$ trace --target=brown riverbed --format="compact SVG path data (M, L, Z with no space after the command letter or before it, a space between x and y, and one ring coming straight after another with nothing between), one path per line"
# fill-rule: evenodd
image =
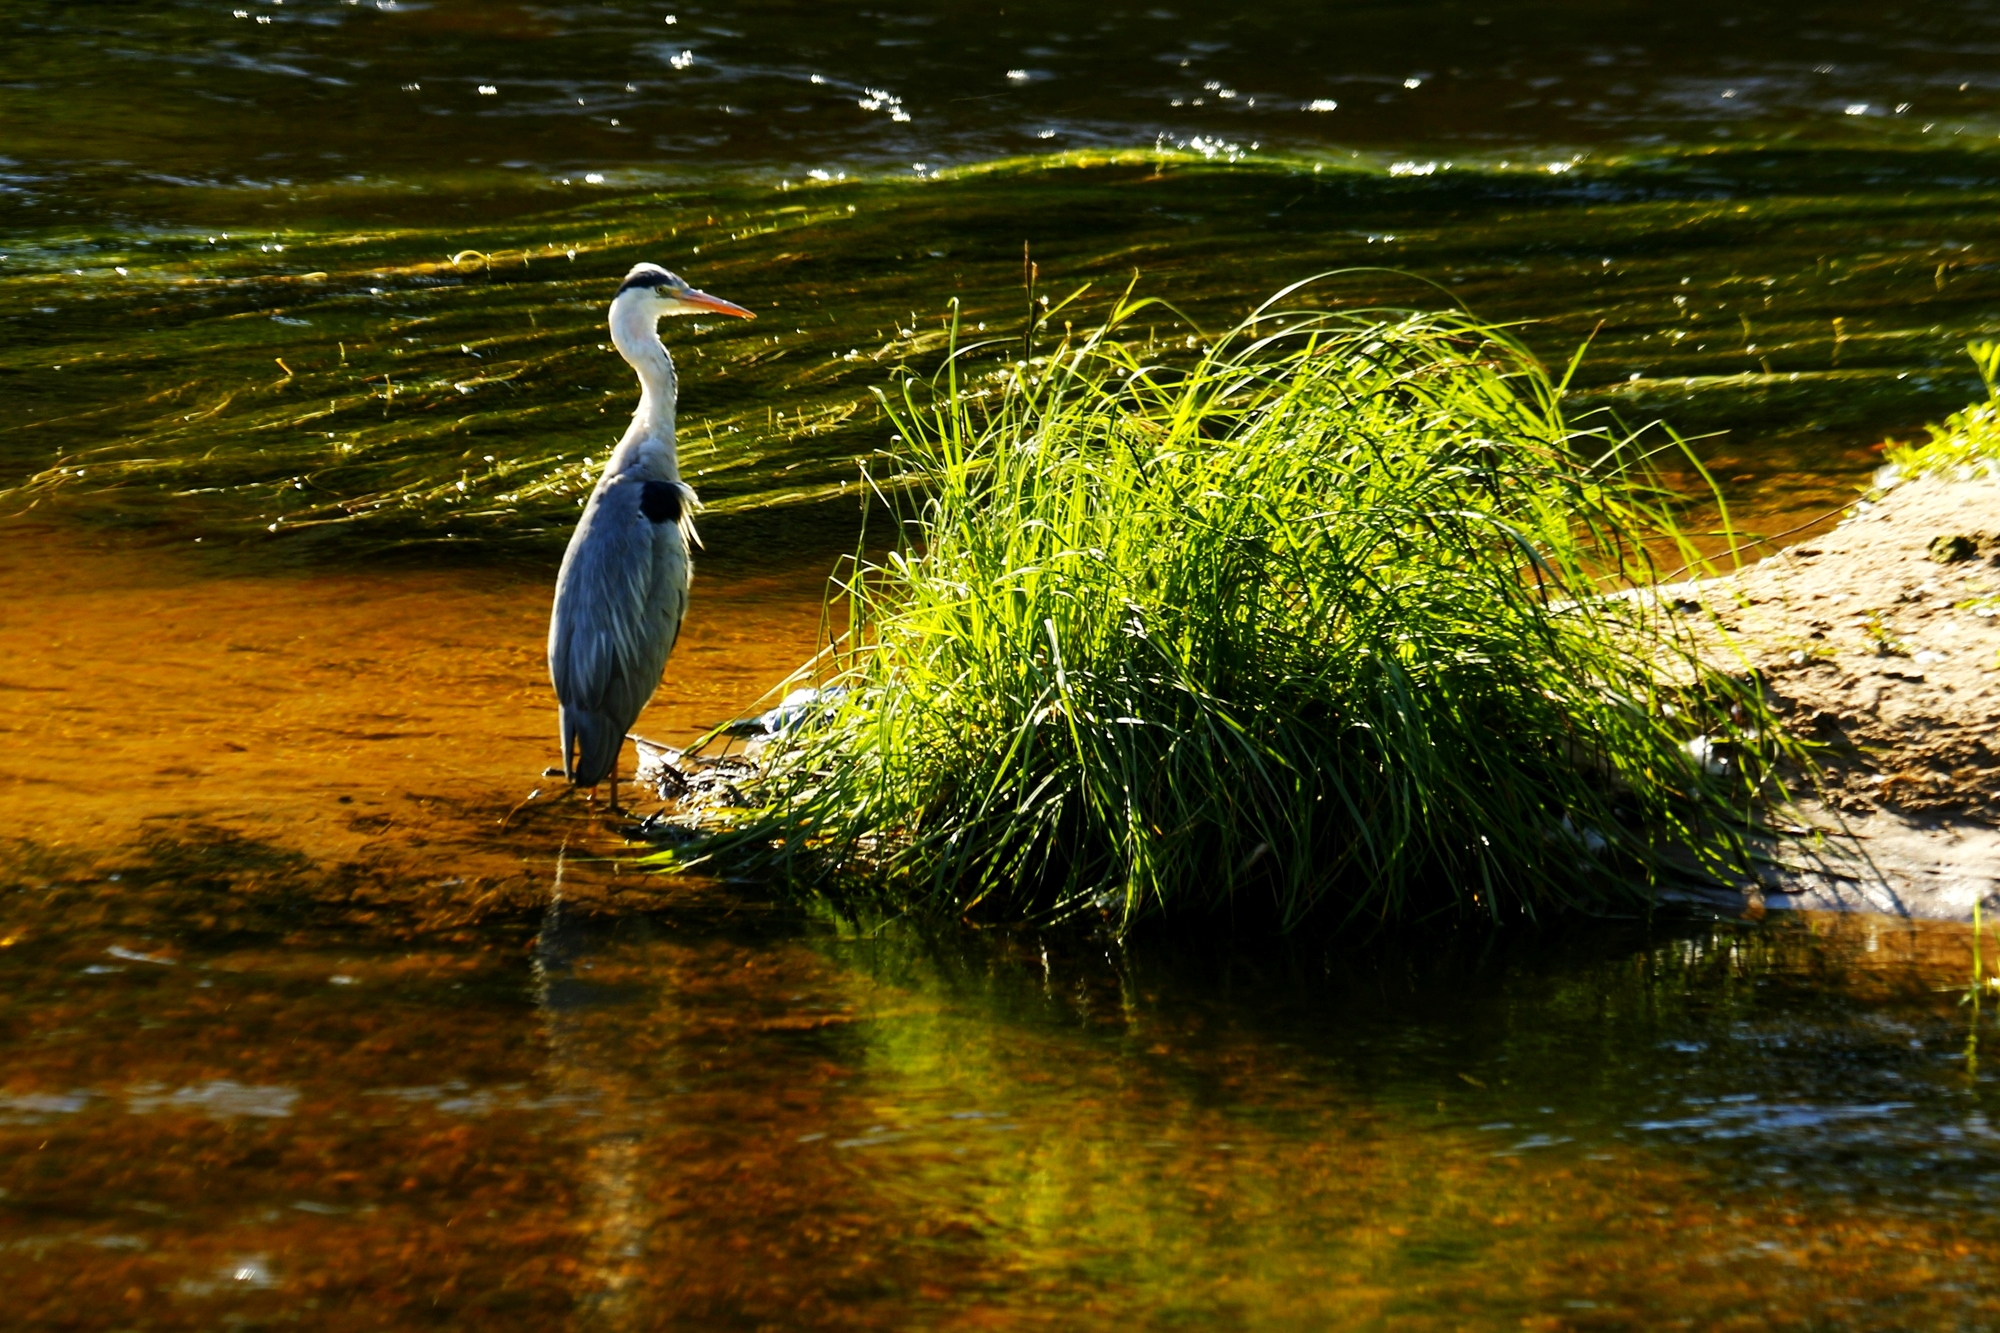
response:
M427 909L466 911L533 909L546 897L550 812L536 808L532 831L502 832L498 821L533 790L555 791L541 770L559 761L542 650L550 586L518 566L488 573L465 568L250 572L217 558L137 539L15 524L0 551L0 685L10 703L0 777L13 835L63 867L113 868L159 844L249 843L369 889L408 898L410 885L453 884L423 895ZM665 683L638 725L643 733L684 739L736 715L814 650L822 567L799 567L698 582L696 607ZM599 850L619 844L580 802L553 815L562 835Z
M0 554L0 635L10 737L0 768L16 848L0 913L0 1265L15 1328L1308 1328L1977 1327L2000 1317L2000 1162L1970 939L1962 927L1848 916L1683 929L1630 924L1338 952L854 929L737 889L612 873L613 834L581 805L497 827L555 752L539 651L548 591L535 570L248 571L141 540L12 525ZM685 639L643 730L672 740L739 713L815 643L817 570L704 575Z

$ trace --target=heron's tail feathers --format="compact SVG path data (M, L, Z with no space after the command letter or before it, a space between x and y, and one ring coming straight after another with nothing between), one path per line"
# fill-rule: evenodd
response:
M624 738L624 728L602 715L567 707L562 710L561 732L566 776L573 786L593 787L612 773Z

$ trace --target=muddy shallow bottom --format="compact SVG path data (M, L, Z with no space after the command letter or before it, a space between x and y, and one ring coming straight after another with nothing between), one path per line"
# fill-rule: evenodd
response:
M1992 1020L1964 1002L1971 969L1964 929L1843 917L1674 935L1615 929L1357 957L1090 949L1073 941L864 939L746 903L655 901L652 911L566 912L450 943L355 938L317 947L280 919L209 932L173 926L200 895L161 886L136 902L111 886L9 895L1 963L6 1075L0 1098L0 1264L15 1327L635 1328L1174 1327L1989 1327L2000 1309L2000 1136L1978 1047Z
M13 843L0 886L0 1268L13 1328L659 1328L1986 1327L2000 1317L2000 1130L1983 1053L1993 1006L1964 926L1799 916L1698 926L1615 924L1343 952L965 933L928 941L905 925L866 933L726 887L617 874L604 826L576 807L497 829L553 751L538 649L546 590L512 575L227 575L160 552L15 527L0 554L0 640L10 741L0 762ZM813 645L812 577L707 578L648 731L672 740L741 710Z
M505 834L498 822L560 759L543 653L553 572L456 568L251 572L165 544L13 523L0 530L0 728L0 796L24 858L49 866L105 870L159 863L321 887L331 880L408 905L452 900L466 919L490 910L539 910L547 889L535 876L566 837L601 850L618 845L579 803ZM736 577L698 575L693 612L669 674L637 729L683 740L736 715L814 650L823 566L817 560ZM409 887L442 884L451 892L412 894Z

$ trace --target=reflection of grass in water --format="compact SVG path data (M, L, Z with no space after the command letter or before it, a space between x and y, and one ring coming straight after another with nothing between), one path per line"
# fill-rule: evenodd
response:
M831 681L849 692L830 718L774 750L760 811L682 861L741 860L835 886L872 882L942 909L1062 917L1096 906L1125 924L1158 913L1270 904L1288 925L1324 904L1344 918L1389 919L1451 908L1493 917L1568 903L1635 905L1691 851L1714 873L1748 869L1738 832L1760 784L1744 764L1690 757L1696 731L1737 739L1779 734L1759 694L1702 665L1684 631L1648 600L1595 595L1605 577L1650 581L1646 546L1673 536L1630 440L1565 425L1555 386L1517 343L1466 318L1271 308L1182 372L1164 367L1140 332L1158 308L1136 301L1104 327L992 381L949 378L895 407L908 479L924 498L899 553L849 580L852 634Z
M1955 1070L1909 1050L1911 1038L1950 1041L1956 997L1936 989L1963 974L1963 933L1937 922L1890 929L1867 919L1798 921L1782 913L1765 924L1654 934L1636 928L1375 939L1364 949L1219 947L1212 937L1108 947L1100 940L952 930L919 947L908 930L869 931L839 949L840 960L902 992L855 999L875 1020L847 1028L866 1046L842 1065L871 1095L856 1109L911 1137L867 1148L871 1184L905 1171L1005 1241L1023 1270L1017 1290L1082 1274L1103 1324L1254 1309L1273 1327L1376 1327L1393 1310L1397 1327L1459 1327L1516 1322L1552 1289L1624 1310L1656 1308L1710 1327L1749 1307L1768 1317L1819 1306L1829 1286L1855 1302L1956 1304L1934 1279L1937 1246L1995 1244L1980 1204L1940 1206L1934 1173L1916 1167L1935 1151L1937 1122L1926 1110L1818 1130L1740 1122L1711 1139L1633 1132L1634 1122L1698 1117L1711 1109L1915 1101L1955 1123ZM1812 1255L1811 1283L1779 1283L1718 1259L1776 1236ZM965 1110L1006 1113L981 1122L947 1118ZM1532 1134L1557 1142L1509 1154Z
M1991 291L1975 254L1931 240L1948 220L1959 243L1982 243L2000 212L1978 187L1939 197L1911 190L1928 168L1914 155L1829 160L1823 173L1785 164L1792 195L1770 195L1766 157L1713 155L1565 174L1465 171L1409 180L1295 163L1222 164L1137 153L998 164L929 181L866 181L785 192L744 186L607 203L544 217L455 230L165 236L46 238L12 246L0 295L9 422L0 427L0 469L25 481L15 500L66 495L100 514L246 533L303 529L357 548L428 542L559 544L600 454L621 429L633 390L600 327L608 287L632 260L659 259L761 312L752 327L670 326L685 375L687 472L715 510L744 510L837 493L886 434L863 390L886 366L934 357L942 332L912 314L962 292L968 321L1018 328L1013 288L1024 238L1056 280L1124 279L1134 265L1204 324L1240 318L1242 296L1293 273L1345 264L1387 264L1438 279L1485 312L1552 321L1531 340L1565 348L1605 321L1577 390L1640 416L1663 412L1689 431L1726 426L1794 440L1792 458L1852 469L1837 432L1921 420L1956 386L1920 371L1974 331ZM1354 296L1411 295L1406 279L1354 277ZM1729 468L1769 466L1733 443Z

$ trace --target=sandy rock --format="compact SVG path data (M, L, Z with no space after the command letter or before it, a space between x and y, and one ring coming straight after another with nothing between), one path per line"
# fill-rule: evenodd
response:
M1795 732L1818 746L1824 773L1819 799L1802 802L1798 813L1823 834L1817 846L1788 849L1765 889L1769 906L1847 907L1913 916L1967 918L1975 902L2000 903L2000 613L2000 481L1929 479L1906 484L1860 505L1836 528L1741 571L1699 585L1699 598L1717 618L1709 632L1718 653L1738 656L1763 677Z
M1821 841L1782 850L1782 865L1769 871L1761 894L1764 907L1878 912L1897 916L1969 920L1976 904L1985 910L2000 902L2000 829L1962 818L1884 809L1847 815L1813 802L1801 808L1809 820L1824 831Z

